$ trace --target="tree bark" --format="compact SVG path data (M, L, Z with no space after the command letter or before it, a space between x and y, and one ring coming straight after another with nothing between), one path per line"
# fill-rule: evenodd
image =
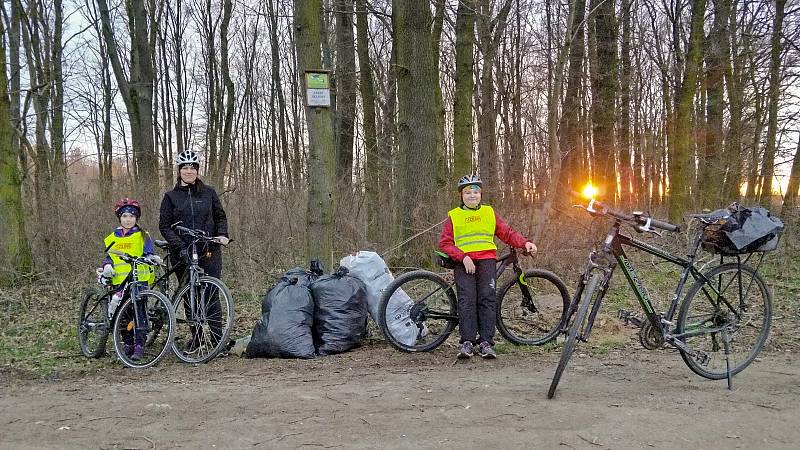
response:
M309 189L307 209L307 226L306 253L307 259L318 259L332 269L334 260L335 207L336 201L335 184L336 150L330 108L316 108L306 106L305 112L308 129L309 144L307 162L307 170L309 182ZM306 70L318 69L322 68L321 43L321 0L295 0L294 23L298 76L303 78Z
M706 6L706 0L693 0L690 27L689 45L687 51L683 80L676 95L675 122L675 135L673 151L669 154L669 216L671 220L676 222L682 220L683 214L690 204L690 183L689 174L693 165L692 154L693 139L692 120L692 112L694 105L694 99L697 88L697 81L701 60L701 53L704 36L703 29L703 22Z
M616 112L616 100L618 77L617 36L617 26L615 12L615 0L597 0L593 20L596 36L597 65L594 72L592 88L593 94L592 114L593 130L594 156L593 161L598 166L597 177L597 182L607 198L614 198L617 185L615 173L616 138L615 134Z
M762 165L763 180L760 198L760 203L768 205L772 204L774 169L778 123L778 105L780 94L780 82L781 62L783 25L785 4L786 0L775 0L775 17L772 31L770 61L768 97L768 111L767 138Z
M0 234L0 286L7 286L13 284L19 275L30 273L33 267L32 258L25 231L20 174L18 168L18 155L12 144L15 132L12 126L13 121L12 111L8 88L7 60L5 42L5 20L0 20L0 55L0 228L4 230ZM6 16L3 4L3 16Z
M360 92L362 101L363 115L363 129L365 149L365 182L367 217L367 240L374 245L383 243L383 235L382 231L385 227L381 212L384 208L386 193L382 185L387 176L386 162L381 160L378 153L376 124L375 93L370 61L368 32L369 26L366 8L366 0L356 0L356 15L357 45L359 65Z
M405 239L431 223L434 212L432 208L436 178L436 169L435 165L437 144L434 81L430 68L433 64L430 40L430 24L432 20L428 0L393 0L394 41L396 46L398 99L398 190L396 188L401 238ZM419 260L427 256L428 246L417 240L408 247L413 259Z
M336 82L336 140L337 162L337 178L346 192L350 191L352 183L354 130L355 120L357 87L355 75L356 71L354 38L353 31L353 0L334 0L335 32L336 42L335 46L336 62L335 76Z
M722 192L726 169L726 165L723 150L724 77L726 61L730 61L729 48L729 37L728 32L730 0L714 0L714 21L706 46L705 63L706 61L705 84L707 102L706 111L705 141L701 145L703 152L699 165L698 188L703 208L712 208L722 200Z
M472 97L474 89L473 69L474 63L474 46L475 4L474 0L459 0L455 28L455 88L453 112L454 122L453 172L455 177L473 173L472 155L473 151L473 134Z

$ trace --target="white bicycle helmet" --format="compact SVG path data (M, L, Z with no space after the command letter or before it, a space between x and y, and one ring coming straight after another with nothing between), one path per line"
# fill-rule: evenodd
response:
M183 165L188 164L196 164L198 167L200 164L200 160L199 156L195 151L187 150L182 152L177 156L175 161L175 165L179 168Z
M477 185L478 187L482 187L482 182L479 176L473 174L471 175L466 175L461 177L458 182L458 191L460 192L467 186L473 185Z

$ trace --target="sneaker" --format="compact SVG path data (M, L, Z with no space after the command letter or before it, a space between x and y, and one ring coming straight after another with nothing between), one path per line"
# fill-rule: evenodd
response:
M144 356L144 350L142 345L137 343L134 347L133 354L132 352L131 358L134 360L139 360L143 358Z
M496 359L497 355L490 343L484 341L479 344L479 353L482 358L487 359Z
M123 350L126 356L130 356L133 355L135 349L133 344L124 344Z
M474 348L472 343L468 341L461 343L460 351L457 356L458 359L468 359L474 355Z

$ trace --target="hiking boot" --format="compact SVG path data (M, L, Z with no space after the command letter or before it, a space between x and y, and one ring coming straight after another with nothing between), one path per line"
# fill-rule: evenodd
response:
M484 341L479 344L479 353L482 358L487 359L496 359L497 355L490 343Z
M474 355L474 348L472 343L468 341L462 343L459 352L457 356L458 359L468 359Z
M132 352L131 358L134 360L139 360L143 358L144 356L144 350L142 345L137 343L134 347L133 354Z
M123 347L123 350L126 356L130 356L133 355L135 349L133 344L129 344L125 343Z

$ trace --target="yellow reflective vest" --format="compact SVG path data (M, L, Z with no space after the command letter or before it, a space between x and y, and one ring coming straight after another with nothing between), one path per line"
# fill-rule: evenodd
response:
M116 236L114 232L108 235L104 240L106 248L113 242L112 249L134 256L142 256L144 251L145 240L147 236L145 232L140 230L129 235L122 237ZM131 271L131 265L121 260L119 256L109 252L115 273L111 284L118 285L123 282ZM137 273L138 281L146 282L151 285L156 277L151 266L144 264L137 264Z
M485 205L481 205L477 210L465 209L460 207L452 209L448 213L453 225L453 236L455 245L465 253L497 249L494 240L496 221L495 213L492 207Z

